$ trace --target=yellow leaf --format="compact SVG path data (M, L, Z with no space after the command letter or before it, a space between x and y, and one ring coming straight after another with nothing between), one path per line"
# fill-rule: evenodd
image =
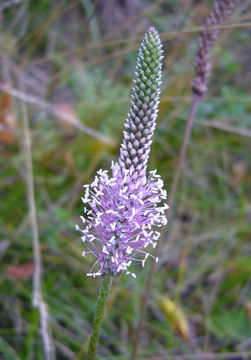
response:
M169 298L167 297L161 297L158 301L158 305L161 310L162 310L166 317L168 322L173 328L179 334L187 341L191 341L191 336L189 327L187 319L184 312L179 305Z

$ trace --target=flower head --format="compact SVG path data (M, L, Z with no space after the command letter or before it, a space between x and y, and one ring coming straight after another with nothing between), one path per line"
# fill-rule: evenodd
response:
M120 177L120 169L118 164L112 164L112 177L109 177L106 171L99 170L92 184L86 186L85 196L81 200L90 206L90 210L85 207L84 212L88 217L81 217L86 229L80 230L83 234L82 239L86 246L86 250L83 254L90 253L94 255L97 259L88 276L97 276L110 272L114 275L118 275L121 272L131 273L128 269L132 263L139 262L144 266L145 260L149 255L145 250L148 245L155 246L161 232L151 228L165 225L167 221L164 212L168 205L156 206L164 199L166 199L166 191L162 189L163 183L159 176L155 171L151 173L147 180L140 179L136 182L132 182L130 173L124 174L123 178ZM93 272L97 264L98 270Z
M159 228L167 223L165 211L168 207L163 201L166 197L166 192L163 188L163 182L155 170L146 177L146 170L148 157L157 114L157 107L159 102L162 50L158 33L154 28L150 28L146 35L139 52L130 111L125 126L124 137L121 147L118 163L112 163L111 169L112 175L108 176L108 171L99 170L92 184L85 186L85 194L82 200L85 204L84 214L81 218L84 225L82 230L78 225L76 229L82 232L82 239L85 244L83 255L92 254L97 258L88 275L95 277L109 273L115 276L122 272L137 276L129 270L130 266L138 263L144 266L147 257L152 255L145 251L150 244L154 248L160 235Z

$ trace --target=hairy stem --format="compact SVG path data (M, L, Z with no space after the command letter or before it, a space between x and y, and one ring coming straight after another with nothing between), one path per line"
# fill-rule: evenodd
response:
M111 288L113 278L110 276L106 276L103 280L101 286L95 314L91 335L88 352L87 359L88 360L94 360L96 357L97 348L99 341L101 328L105 311Z

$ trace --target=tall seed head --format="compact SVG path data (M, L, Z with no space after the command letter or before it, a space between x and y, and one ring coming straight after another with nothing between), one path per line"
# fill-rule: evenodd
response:
M131 105L129 114L125 124L124 138L120 150L120 156L118 162L120 166L122 173L126 170L130 171L134 180L140 177L145 177L148 158L153 135L156 124L156 119L158 111L159 97L160 93L161 75L163 53L162 46L158 33L152 26L146 34L139 50L135 75L134 85L131 96Z
M213 7L205 23L205 29L200 35L198 41L198 49L195 58L194 64L196 75L191 84L193 93L201 97L202 97L207 90L208 83L211 73L211 62L210 58L211 54L211 50L214 42L217 38L219 34L219 30L208 30L210 27L222 25L225 21L232 13L238 1L232 0L215 0Z

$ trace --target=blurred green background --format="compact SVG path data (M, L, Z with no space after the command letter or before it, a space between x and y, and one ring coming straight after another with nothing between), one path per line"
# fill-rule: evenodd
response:
M130 95L138 48L144 33L151 24L161 33L165 53L161 101L156 131L150 157L149 169L158 169L168 191L174 175L191 100L190 83L194 75L193 64L198 34L196 27L202 26L213 1L179 0L148 1L144 0L88 0L14 1L1 0L0 5L0 197L0 287L0 358L5 360L20 359L45 359L40 331L38 310L32 307L33 243L27 195L27 178L29 171L26 165L27 147L24 140L23 120L27 111L31 136L34 184L42 267L42 290L51 318L51 327L57 360L82 359L85 353L101 280L85 277L93 261L92 257L82 258L83 245L75 227L82 212L83 184L90 183L99 168L108 169L112 160L118 157L123 125L129 109ZM222 31L213 51L213 70L208 93L199 106L189 144L188 151L165 236L166 240L155 279L151 299L140 346L139 359L245 359L251 359L251 212L250 190L251 112L250 28L234 25L249 23L251 16L250 2L243 0L229 21L233 26ZM123 275L117 278L114 284L102 333L99 359L128 359L132 347L133 331L139 319L141 297L151 260L149 259L146 267L137 269L137 279ZM195 29L186 35L183 29Z

